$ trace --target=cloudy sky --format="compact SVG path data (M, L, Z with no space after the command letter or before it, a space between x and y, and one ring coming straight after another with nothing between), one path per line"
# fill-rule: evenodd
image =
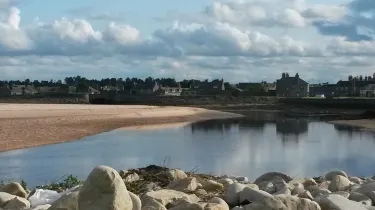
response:
M99 0L0 0L0 79L61 79L67 76L81 75L90 78L115 77L165 77L207 79L223 78L230 82L259 81L264 80L273 81L285 71L291 74L299 73L301 77L310 82L324 82L347 78L348 74L359 75L372 75L375 71L375 15L375 0L225 0Z

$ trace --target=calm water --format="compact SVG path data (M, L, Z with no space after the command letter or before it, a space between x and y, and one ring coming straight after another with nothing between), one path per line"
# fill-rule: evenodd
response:
M322 122L310 122L305 119L288 119L282 118L275 114L254 113L250 118L231 120L216 120L195 123L184 127L170 128L159 130L120 130L89 137L79 141L0 153L0 180L16 179L25 179L31 187L58 179L66 174L72 174L84 180L94 166L102 164L108 165L118 169L141 167L151 164L161 164L167 159L165 165L171 167L178 167L188 171L199 167L199 172L206 173L239 175L248 176L251 180L266 172L273 171L284 172L292 176L316 176L332 169L339 169L344 170L353 175L364 176L371 176L375 171L375 133L360 131L354 128L330 125Z

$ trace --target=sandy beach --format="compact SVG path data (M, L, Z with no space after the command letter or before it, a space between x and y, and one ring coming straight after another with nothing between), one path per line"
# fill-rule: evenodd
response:
M210 119L221 118L239 117L240 115L198 108L184 107L133 106L119 105L81 105L59 104L0 104L0 151L5 151L36 146L70 141L112 130L125 127L137 127L147 125L155 125L179 123Z
M361 119L357 120L344 120L330 121L329 123L340 125L344 125L356 127L359 127L365 130L375 131L375 120L373 119Z

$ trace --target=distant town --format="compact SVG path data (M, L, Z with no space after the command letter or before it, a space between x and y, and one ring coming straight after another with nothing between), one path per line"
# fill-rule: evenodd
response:
M224 95L243 96L271 96L296 98L313 97L325 98L336 97L375 97L375 74L372 76L349 76L345 82L341 80L333 84L326 83L318 84L310 84L304 80L298 73L291 77L288 73L282 73L281 78L276 81L271 83L267 82L245 83L231 84L221 79L216 79L211 81L205 80L185 80L177 82L174 78L153 78L149 77L145 79L133 78L108 78L99 80L93 79L87 79L81 76L67 77L63 81L59 80L41 81L37 80L31 81L28 78L23 81L18 80L0 81L0 97L20 96L24 95L63 94L121 94L125 95L182 96Z

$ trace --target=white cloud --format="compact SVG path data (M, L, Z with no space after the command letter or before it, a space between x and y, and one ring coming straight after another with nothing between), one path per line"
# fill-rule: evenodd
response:
M355 41L339 36L327 38L325 34L341 34L332 32L332 27L326 27L325 24L341 23L346 20L348 13L352 12L347 5L331 4L309 4L302 0L285 0L217 1L193 15L173 15L174 24L165 25L152 33L146 35L136 27L123 22L110 22L105 25L101 22L78 18L62 18L43 24L39 18L27 25L21 19L21 12L9 1L0 0L0 7L7 8L6 17L0 23L0 77L11 78L29 75L38 75L46 79L81 74L86 77L137 76L170 76L179 79L189 78L208 79L223 78L232 81L266 80L271 81L279 77L281 72L288 71L292 73L299 72L301 76L307 80L320 77L330 80L338 79L336 75L344 75L357 70L361 72L372 71L375 42L370 39L363 41ZM325 31L321 34L313 31L319 22ZM102 13L107 15L102 16L98 15L97 19L110 20L110 13ZM345 32L349 33L355 26L350 25ZM373 22L367 22L369 28ZM366 9L361 5L361 11ZM365 0L354 0L358 2Z

